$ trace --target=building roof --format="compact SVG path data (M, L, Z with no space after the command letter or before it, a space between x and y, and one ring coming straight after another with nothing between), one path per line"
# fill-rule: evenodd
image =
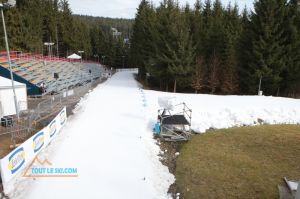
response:
M5 78L1 76L0 77L0 88L3 89L7 89L12 88L12 83L10 79ZM14 81L14 83L16 88L22 87L26 87L26 85L22 83Z

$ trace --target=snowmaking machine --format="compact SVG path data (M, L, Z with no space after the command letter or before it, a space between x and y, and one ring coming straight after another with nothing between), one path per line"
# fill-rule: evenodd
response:
M175 100L173 99L175 98L159 98L158 101L159 106L162 108L158 110L157 124L156 122L154 129L155 134L160 136L163 140L168 141L186 141L190 139L191 135L191 130L192 110L184 103L185 102L174 105Z

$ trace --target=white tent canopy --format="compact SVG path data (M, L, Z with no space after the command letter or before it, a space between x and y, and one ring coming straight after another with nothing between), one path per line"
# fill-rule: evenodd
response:
M12 87L12 83L10 79L5 78L1 76L0 77L0 89L11 89ZM16 88L22 87L26 87L26 85L22 83L14 81L14 84Z
M78 60L81 59L81 56L78 55L74 53L74 54L71 55L66 58L70 59L74 59Z
M16 111L14 102L14 98L11 80L0 76L0 117L11 115L15 115ZM26 84L14 81L16 94L19 111L27 110L27 93Z

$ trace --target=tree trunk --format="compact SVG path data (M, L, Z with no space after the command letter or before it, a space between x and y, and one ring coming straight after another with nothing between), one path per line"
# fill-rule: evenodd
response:
M160 78L160 91L162 91L162 80Z
M212 87L211 90L211 94L214 94L215 92L215 87Z
M166 84L166 92L168 92L169 88L168 81Z
M174 93L176 93L177 89L177 80L175 78L174 85Z

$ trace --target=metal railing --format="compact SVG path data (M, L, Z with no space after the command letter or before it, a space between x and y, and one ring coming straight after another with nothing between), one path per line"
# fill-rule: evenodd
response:
M183 103L178 104L173 106L174 108L174 110L172 111L164 109L159 109L158 112L160 115L160 112L164 111L168 111L169 113L169 115L161 116L163 119L170 117L172 117L174 115L184 115L185 118L188 119L190 125L191 125L192 113L192 109L191 109L186 105L187 104L183 102ZM175 111L179 109L183 111ZM176 113L173 113L174 112Z
M162 138L166 141L184 141L189 140L192 132L191 133L192 112L192 111L184 102L173 106L173 110L167 109L159 109L158 112L158 119L160 120L161 126L161 130L160 134ZM187 125L184 121L182 124L173 123L175 124L166 124L163 122L169 118L172 118L177 115L181 115L187 120L188 124ZM187 130L186 126L188 126Z
M138 71L140 70L137 68L120 68L115 70L118 72L129 71L139 72Z
M29 109L25 111L20 111L20 120L12 116L7 124L1 123L0 130L0 143L6 139L10 139L12 147L16 147L18 143L22 143L39 130L46 126L61 109L65 106L69 106L74 105L87 93L94 87L104 81L104 79L100 78L96 80L86 84L86 85L67 90L65 90L59 94L53 95L39 96L43 99L42 102L38 103L34 109Z
M30 116L31 120L38 122L40 122L45 119L50 115L50 116L56 113L60 110L65 106L71 105L79 101L82 96L83 96L90 91L93 87L97 85L103 81L104 80L100 78L96 80L86 84L82 86L71 89L66 89L60 92L60 94L54 95L47 95L42 97L46 99L37 105L36 109L32 110Z

